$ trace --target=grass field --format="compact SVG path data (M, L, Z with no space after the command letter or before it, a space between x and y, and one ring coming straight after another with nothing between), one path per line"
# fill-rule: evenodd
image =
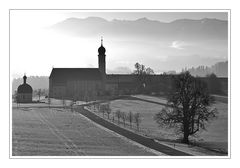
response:
M102 130L76 113L71 113L69 109L63 109L61 100L52 99L51 105L58 108L47 109L48 105L44 103L21 104L18 110L13 102L13 154L18 156L23 155L53 156L58 155L62 156L65 155L99 155L97 156L109 155L113 156L118 155L151 155L150 153L135 146L125 140L123 141L114 135L110 136L108 132ZM216 156L218 153L201 148L195 147L190 147L176 142L179 137L180 136L175 134L174 130L159 128L154 119L154 115L160 111L165 106L160 104L166 103L166 99L157 97L141 95L135 95L136 99L122 99L111 101L110 105L113 113L119 110L126 112L140 113L141 115L140 133L159 140L167 145L173 146L180 150L196 155L211 155ZM207 125L207 131L202 131L198 133L196 137L191 137L191 139L197 142L196 144L206 148L221 151L227 153L228 147L228 110L227 103L217 101L213 106L218 109L218 118ZM77 149L82 149L85 153L76 153ZM66 105L70 105L70 101L66 101ZM96 112L91 105L90 110ZM136 124L132 130L136 132ZM84 102L77 102L77 104L84 104ZM115 124L117 124L117 120L115 116ZM124 128L130 129L129 125ZM99 117L103 115L98 112ZM111 114L109 118L113 118ZM123 127L123 123L119 125ZM118 153L114 151L118 149ZM106 113L104 118L107 118ZM64 145L65 142L68 146ZM127 149L131 149L131 152Z
M31 109L29 103L27 108L13 108L12 113L12 155L15 156L152 156L157 154L149 150L140 146L133 142L112 132L101 127L87 119L78 113L74 113L69 110L61 108L54 108L50 109L46 107L37 108L35 103Z
M154 119L154 115L160 111L165 106L157 104L146 102L138 100L116 100L111 102L111 107L113 111L120 110L126 112L133 111L131 112L135 113L139 112L141 115L142 121L140 125L142 130L149 136L159 139L175 140L179 138L179 135L176 135L174 130L159 128L157 124ZM228 108L227 103L217 102L212 106L217 108L218 112L218 118L207 124L207 130L198 132L195 137L189 137L196 142L200 145L212 149L227 152L228 150ZM166 103L166 99L148 96L139 95L136 97L143 99L162 103Z

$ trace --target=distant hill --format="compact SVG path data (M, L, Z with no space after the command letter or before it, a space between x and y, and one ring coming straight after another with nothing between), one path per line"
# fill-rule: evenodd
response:
M193 38L204 39L227 39L228 33L228 21L213 19L206 18L198 20L185 19L181 19L168 23L162 22L155 20L151 20L146 18L142 18L135 20L118 20L116 19L109 21L99 17L89 17L87 18L69 18L52 26L51 28L74 36L92 36L105 34L103 35L107 36L116 35L116 34L120 37L124 37L134 36L139 37L140 34L141 37L161 39L168 38L166 39L173 38L173 40L182 39L189 40ZM101 34L99 34L99 30L101 30Z
M27 78L27 83L32 86L33 90L44 89L48 89L49 87L49 77L47 76L31 76ZM17 90L18 86L23 83L23 79L21 78L15 78L14 80L13 78L12 85L12 89L13 93Z
M213 73L218 77L228 77L228 61L224 61L226 62L219 62L210 67L206 66L199 66L195 68L194 67L187 69L186 68L181 71L189 71L193 76L197 76L204 77L209 74Z

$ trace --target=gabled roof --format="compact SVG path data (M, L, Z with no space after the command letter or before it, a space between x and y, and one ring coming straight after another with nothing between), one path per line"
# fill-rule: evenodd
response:
M101 80L102 78L101 74L98 68L53 68L49 78L51 78L60 81L64 81L68 79L79 80Z

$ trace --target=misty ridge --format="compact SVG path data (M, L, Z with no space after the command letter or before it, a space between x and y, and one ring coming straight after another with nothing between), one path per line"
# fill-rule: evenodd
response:
M187 68L181 70L183 71L189 71L191 75L195 76L204 77L212 73L213 73L218 77L228 77L228 61L224 61L226 62L219 62L215 64L210 67L206 66L199 66L195 68L194 67L190 68Z
M146 18L142 18L135 20L122 20L114 19L110 21L104 19L99 17L89 17L84 19L78 18L69 18L50 27L55 30L63 32L73 36L87 36L89 37L99 35L114 36L129 37L129 35L137 37L142 37L158 39L166 39L173 40L177 39L188 40L196 39L200 40L203 39L207 39L214 40L212 39L222 40L227 40L228 34L228 21L222 20L205 18L200 20L182 19L177 20L167 23L154 20L150 20ZM101 29L101 34L99 32Z
M210 74L213 73L218 77L228 77L228 61L224 62L219 62L215 64L210 67L206 66L201 66L189 68L183 68L182 71L188 71L194 76L205 77ZM29 76L27 79L27 83L31 85L33 89L34 90L43 89L48 90L49 86L49 77L47 76ZM129 74L133 73L131 69L127 67L118 67L112 70L107 70L107 74ZM22 77L18 78L14 78L12 82L12 89L13 95L17 88L18 86L23 83L23 81ZM167 71L163 73L170 74L176 74L176 71L172 70L173 71Z

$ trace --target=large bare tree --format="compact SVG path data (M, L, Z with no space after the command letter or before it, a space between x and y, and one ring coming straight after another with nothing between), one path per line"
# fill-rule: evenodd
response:
M158 113L154 116L157 123L161 126L165 126L174 127L182 133L183 133L183 137L182 142L189 143L189 136L194 134L201 129L205 129L206 123L211 119L216 117L217 110L209 106L214 102L213 97L210 96L208 91L207 86L204 82L199 79L192 77L189 72L185 72L178 75L176 75L173 84L173 90L168 99L168 106L164 108Z

